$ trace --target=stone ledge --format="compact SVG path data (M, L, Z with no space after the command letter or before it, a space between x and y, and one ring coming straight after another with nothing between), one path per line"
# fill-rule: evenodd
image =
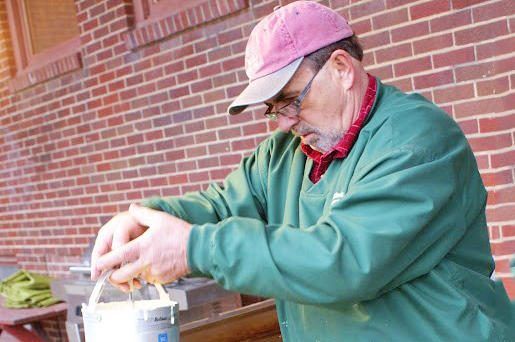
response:
M13 93L40 83L52 79L77 69L83 68L82 67L81 53L77 52L67 56L66 56L35 70L24 72L17 76L7 81L8 90Z
M205 3L174 14L168 17L149 23L144 26L135 29L129 32L126 36L126 40L127 48L131 50L135 50L141 47L163 39L191 28L198 26L227 15L228 15L249 7L248 0L210 0Z

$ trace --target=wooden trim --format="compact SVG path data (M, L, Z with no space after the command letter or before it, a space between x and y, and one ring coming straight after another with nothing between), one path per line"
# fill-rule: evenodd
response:
M19 23L21 28L22 34L18 39L21 40L23 48L24 48L27 58L27 64L24 66L26 67L29 65L31 60L34 55L32 48L32 44L31 41L26 8L25 4L25 0L19 1L18 14Z
M28 57L22 39L20 43L19 37L23 37L22 26L21 20L19 5L18 1L7 0L6 3L8 22L10 30L11 35L16 66L17 71L22 70L27 66L28 62Z

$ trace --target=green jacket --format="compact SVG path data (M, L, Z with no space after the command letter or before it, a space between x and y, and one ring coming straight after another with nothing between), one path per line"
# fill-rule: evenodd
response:
M447 114L418 94L408 95L378 82L378 92L372 111L348 157L334 161L320 181L314 185L308 178L312 163L300 150L300 139L278 131L265 141L220 185L213 184L205 191L164 199L155 198L144 201L144 205L168 212L194 224L188 244L188 263L193 271L213 278L225 288L243 293L275 298L282 336L287 341L515 341L509 300L505 292L490 279L494 266L489 243L485 216L486 192L481 180L474 156L461 130Z

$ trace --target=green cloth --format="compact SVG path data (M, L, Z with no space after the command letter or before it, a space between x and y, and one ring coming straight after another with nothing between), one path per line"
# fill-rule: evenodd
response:
M475 158L465 137L459 127L446 113L418 94L407 94L378 82L378 92L372 111L347 158L334 160L320 181L314 185L308 177L313 163L300 151L300 139L288 133L275 132L220 185L213 184L207 190L179 197L147 199L143 204L178 216L194 224L188 243L188 263L193 272L211 277L228 290L275 298L283 341L515 341L514 322L509 300L502 284L496 284L490 277L494 268L488 237L485 209L487 193L481 180Z
M50 288L50 284L51 278L41 275L29 272L24 270L21 270L6 278L0 282L0 293L6 298L5 307L10 308L21 308L42 307L46 307L59 302L59 299L53 297Z

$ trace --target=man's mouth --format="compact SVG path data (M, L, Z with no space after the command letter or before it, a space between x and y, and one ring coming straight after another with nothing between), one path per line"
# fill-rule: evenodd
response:
M315 132L309 131L307 131L301 128L301 130L298 130L296 129L301 127L295 127L292 129L292 133L296 136L301 138L301 140L305 141L308 137L314 133Z
M292 129L292 133L296 136L303 138L304 138L309 135L313 133L311 132L301 132L293 130Z

